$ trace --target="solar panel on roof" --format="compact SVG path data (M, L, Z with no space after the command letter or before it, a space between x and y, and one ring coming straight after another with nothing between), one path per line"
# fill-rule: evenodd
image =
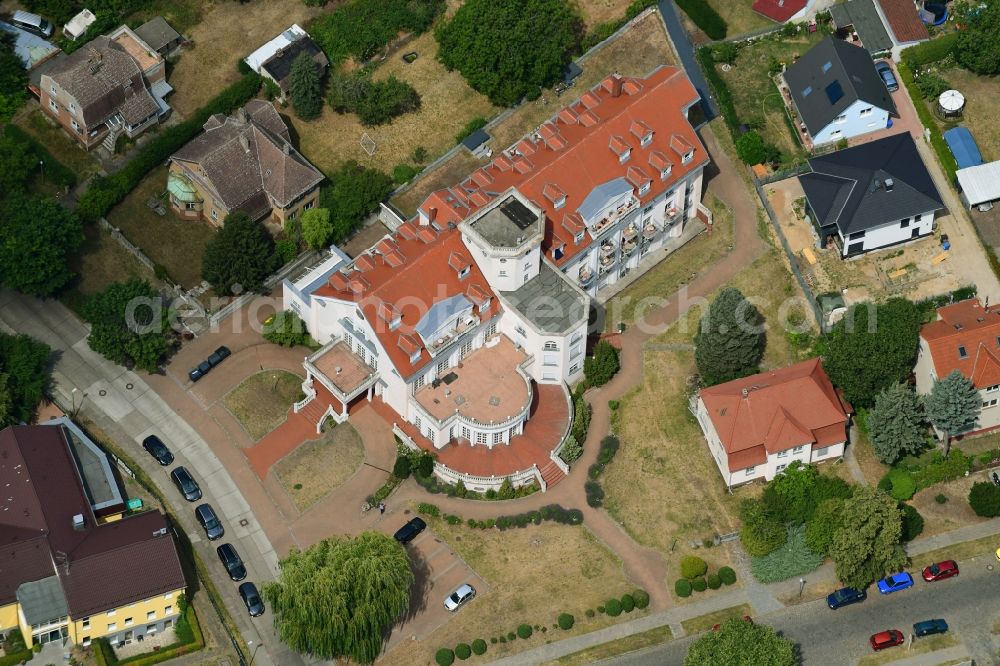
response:
M518 200L513 198L510 198L500 206L500 211L520 229L524 230L531 226L536 220L534 213Z
M829 100L830 104L834 104L844 96L844 91L839 81L835 81L826 86L825 92Z

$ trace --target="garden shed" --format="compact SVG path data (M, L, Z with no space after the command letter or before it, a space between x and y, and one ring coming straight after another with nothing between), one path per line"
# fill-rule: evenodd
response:
M976 166L982 164L983 160L978 147L970 131L965 127L955 127L944 132L944 137L960 169Z
M969 209L976 206L982 211L990 210L994 202L1000 199L1000 160L988 163L975 165L958 170L956 174L959 186L961 199Z

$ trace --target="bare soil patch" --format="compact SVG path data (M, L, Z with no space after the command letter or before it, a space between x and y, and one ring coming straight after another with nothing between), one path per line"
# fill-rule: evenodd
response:
M226 407L241 424L253 441L257 441L285 421L289 408L301 395L302 377L283 370L266 370L249 377L224 397L223 402Z
M351 477L364 461L364 447L361 435L348 423L342 423L323 433L321 439L305 442L275 465L274 472L298 510L303 512Z

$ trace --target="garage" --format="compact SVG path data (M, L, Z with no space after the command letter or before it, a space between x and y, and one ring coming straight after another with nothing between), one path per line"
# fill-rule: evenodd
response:
M956 172L961 198L964 204L970 209L975 207L984 212L992 209L994 203L1000 199L1000 160L960 169Z

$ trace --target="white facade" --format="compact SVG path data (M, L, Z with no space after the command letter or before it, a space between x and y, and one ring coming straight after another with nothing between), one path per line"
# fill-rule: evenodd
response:
M934 211L927 211L918 216L903 219L851 234L846 238L840 233L843 257L855 256L875 250L900 244L929 235L933 232Z
M862 100L855 100L843 113L812 137L814 145L821 145L847 139L883 129L887 126L889 118L889 111Z

